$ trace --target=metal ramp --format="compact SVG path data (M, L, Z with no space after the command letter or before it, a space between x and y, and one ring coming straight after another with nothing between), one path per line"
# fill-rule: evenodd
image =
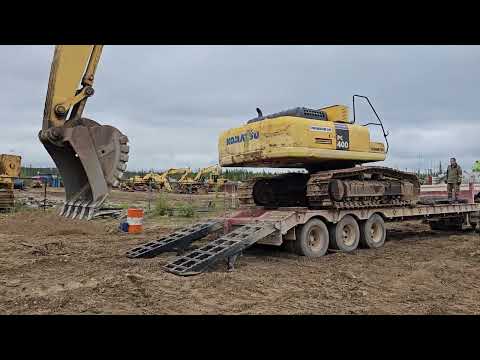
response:
M223 227L223 223L218 221L208 221L208 222L196 224L192 226L181 229L151 242L147 243L132 249L127 252L127 258L151 258L163 252L173 251L186 249L191 243L204 237L210 233L218 230Z
M229 233L203 246L175 259L164 266L165 270L174 274L182 276L194 275L200 273L221 259L227 259L229 267L233 267L233 263L240 252L262 239L278 231L272 223L254 223L244 225Z

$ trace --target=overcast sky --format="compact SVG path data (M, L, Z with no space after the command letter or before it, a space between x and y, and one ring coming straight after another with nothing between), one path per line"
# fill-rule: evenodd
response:
M445 164L454 155L466 171L472 168L473 161L480 158L478 97L480 93L480 46L105 46L94 84L96 93L88 102L84 115L104 124L115 126L129 137L131 150L128 170L190 166L195 169L218 162L217 141L220 131L238 126L256 115L255 108L259 107L267 114L298 106L315 108L335 104L351 105L352 94L368 95L389 131L390 153L384 165L405 168L425 168L440 160ZM3 86L0 99L3 129L0 133L0 153L19 153L25 166L55 166L36 136L41 125L53 46L0 46L1 63L0 70ZM358 114L361 123L374 119L366 106L360 106Z

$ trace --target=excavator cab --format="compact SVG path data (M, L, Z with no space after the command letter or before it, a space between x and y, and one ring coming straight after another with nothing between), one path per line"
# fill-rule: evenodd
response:
M82 116L87 99L94 94L93 85L95 70L100 58L102 45L56 45L53 58L45 105L42 129L39 134L40 140L55 163L64 181L66 200L59 214L66 217L91 219L104 203L112 187L118 185L126 169L129 149L128 138L113 126L104 125Z

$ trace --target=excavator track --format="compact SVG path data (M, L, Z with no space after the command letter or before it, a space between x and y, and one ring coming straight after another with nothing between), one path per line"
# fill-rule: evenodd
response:
M0 188L0 211L10 211L14 208L15 204L14 195L14 190L9 188Z
M307 185L307 195L309 207L318 208L329 208L346 209L385 206L409 206L417 203L420 190L420 183L416 175L385 167L377 167L359 166L351 168L317 172L311 175Z
M276 176L256 178L249 180L240 186L238 192L238 196L240 203L243 207L254 206L258 205L267 207L306 206L306 183L310 175L303 173L288 173Z
M274 177L264 177L249 180L239 187L239 200L242 207L263 206L267 208L298 206L313 208L325 208L348 209L394 206L410 206L417 203L420 190L420 183L416 175L384 167L357 166L357 167L335 170L321 171L310 174L291 173Z

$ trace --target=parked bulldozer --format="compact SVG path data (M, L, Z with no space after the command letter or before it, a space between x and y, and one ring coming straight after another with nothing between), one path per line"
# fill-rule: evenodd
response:
M0 211L8 211L14 208L15 204L14 193L14 184L15 178L20 177L21 169L21 157L16 155L0 154Z

